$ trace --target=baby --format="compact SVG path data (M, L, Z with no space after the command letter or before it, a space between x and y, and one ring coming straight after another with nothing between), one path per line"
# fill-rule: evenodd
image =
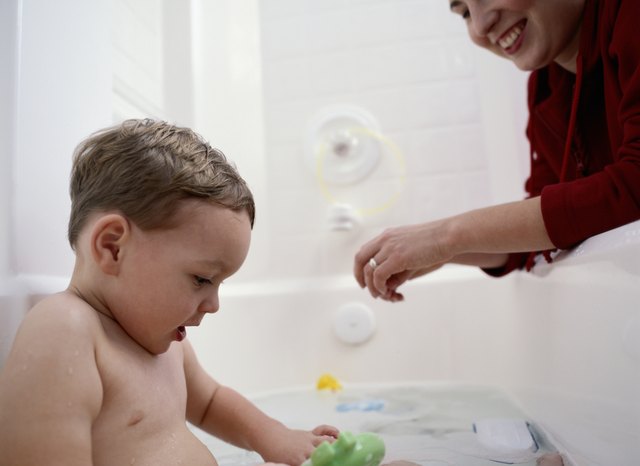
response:
M41 301L26 315L0 377L0 466L32 466L217 465L211 453L189 430L186 421L236 446L257 452L266 461L299 466L322 441L337 438L337 428L322 425L310 431L292 430L262 412L240 394L214 380L202 369L187 338L187 327L199 325L204 316L219 309L218 289L222 281L237 271L247 256L255 213L252 193L225 156L190 130L151 120L132 120L94 134L75 150L70 189L72 203L68 236L77 259L68 289Z

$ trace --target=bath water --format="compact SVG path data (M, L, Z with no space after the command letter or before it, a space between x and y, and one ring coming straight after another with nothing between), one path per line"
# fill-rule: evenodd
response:
M311 387L277 391L250 398L261 409L290 427L309 430L320 424L331 424L343 431L378 433L383 439L387 448L384 463L396 460L407 460L423 466L481 466L505 464L535 465L537 458L554 449L539 427L523 413L506 393L492 387L446 384L412 384L396 385L345 385L340 391L318 391ZM503 445L491 445L480 440L474 429L474 423L489 420L509 420L527 422L531 438L531 448L507 448ZM221 466L234 465L253 465L261 462L258 455L233 447L198 431L197 434L211 450Z

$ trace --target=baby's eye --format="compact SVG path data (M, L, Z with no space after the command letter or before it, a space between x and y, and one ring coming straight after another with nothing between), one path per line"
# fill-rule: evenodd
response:
M195 275L197 276L194 276L194 281L197 287L198 285L198 287L212 283L211 280L200 276Z

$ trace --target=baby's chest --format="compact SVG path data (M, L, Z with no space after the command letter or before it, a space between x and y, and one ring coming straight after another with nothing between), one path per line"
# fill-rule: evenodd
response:
M170 351L161 355L153 355L120 351L114 351L101 361L100 368L103 385L103 403L97 424L102 424L105 428L139 433L150 432L165 428L169 425L184 424L187 394L181 354Z
M99 365L103 386L103 401L100 413L92 426L92 442L94 465L99 466L110 466L130 464L145 466L160 466L180 464L216 466L215 461L209 450L199 441L187 427L185 418L187 393L181 348L173 347L167 353L157 356L142 353L122 351L103 352Z

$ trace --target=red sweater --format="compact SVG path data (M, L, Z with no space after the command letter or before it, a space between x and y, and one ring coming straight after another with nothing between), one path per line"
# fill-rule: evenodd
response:
M586 0L585 4L576 75L554 63L531 73L528 88L529 119L527 133L531 148L531 171L525 188L531 197L540 195L543 220L551 241L558 248L567 249L590 237L640 218L640 30L640 0ZM485 270L492 275L502 275L525 265L528 254L512 254L504 268Z

